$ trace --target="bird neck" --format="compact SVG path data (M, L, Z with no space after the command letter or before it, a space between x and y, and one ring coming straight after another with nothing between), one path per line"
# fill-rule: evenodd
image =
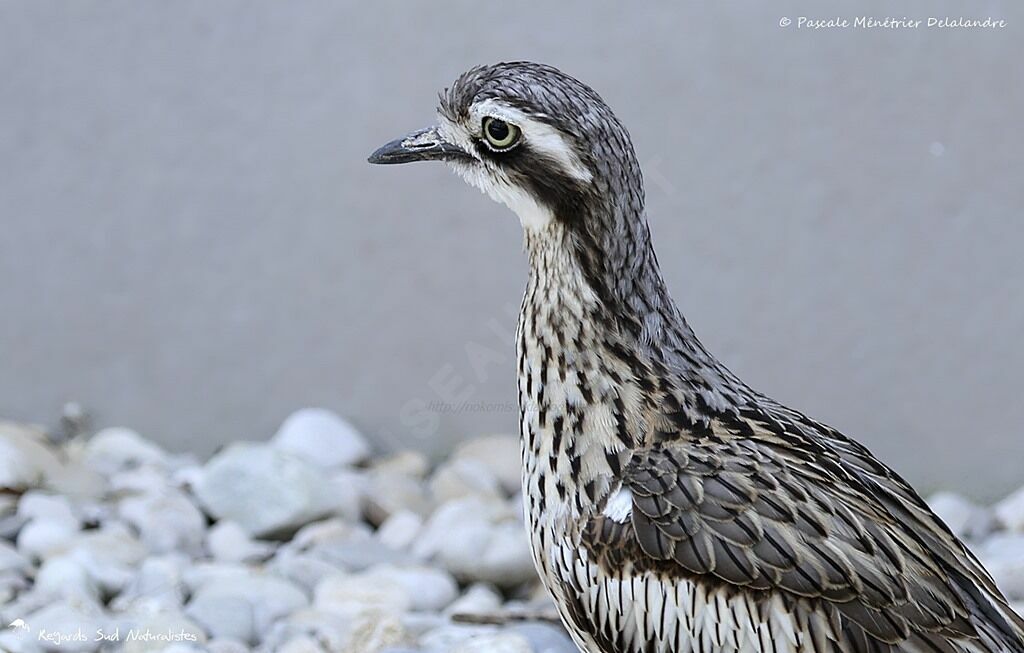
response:
M610 382L622 385L629 379L647 378L663 393L671 393L688 411L694 421L709 418L712 414L745 403L753 392L708 352L691 329L667 291L651 242L646 220L639 215L616 233L586 232L577 221L555 219L541 229L526 231L526 247L531 265L520 323L530 325L520 335L524 340L540 338L570 358L596 356L615 363L624 373ZM620 394L630 394L634 388L621 387Z

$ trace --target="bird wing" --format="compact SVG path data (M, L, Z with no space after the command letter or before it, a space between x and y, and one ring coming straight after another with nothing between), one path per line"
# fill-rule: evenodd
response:
M712 424L706 438L665 440L636 450L623 470L620 492L628 492L633 508L625 520L602 514L586 524L581 539L591 558L613 574L652 574L722 587L768 599L781 596L789 604L823 610L838 620L832 638L846 642L840 650L871 650L914 641L929 651L971 650L1024 651L1024 627L978 562L901 479L854 442L797 414ZM805 436L813 425L818 437Z

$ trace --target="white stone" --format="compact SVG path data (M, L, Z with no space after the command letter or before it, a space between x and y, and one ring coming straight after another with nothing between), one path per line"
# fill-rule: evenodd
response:
M106 477L83 463L87 443L85 436L79 436L65 442L61 448L64 462L61 474L51 480L48 484L49 489L77 501L100 501L107 495L107 482Z
M952 492L940 492L931 496L927 502L929 506L955 534L961 537L970 538L984 536L990 530L991 519L987 510Z
M100 592L96 583L80 560L70 555L62 555L50 558L44 561L36 575L33 591L38 592L48 597L87 600L93 602L100 602Z
M196 464L182 466L171 474L171 483L178 488L190 492L194 492L194 488L198 485L202 478L203 474L203 466Z
M446 624L421 636L418 643L421 648L432 653L451 653L467 642L475 638L492 636L497 633L497 629L491 626L460 624Z
M563 627L541 622L526 622L512 626L511 631L523 636L529 641L532 651L544 653L578 653L578 649L573 642Z
M0 605L8 605L13 602L18 595L23 593L30 588L32 584L24 573L12 571L0 571Z
M267 566L268 570L282 577L291 581L308 593L312 593L318 583L326 577L343 570L337 566L314 555L304 552L299 552L289 548L281 548Z
M11 572L26 573L32 569L32 565L26 556L19 552L10 544L4 540L0 540L0 572Z
M410 511L425 517L430 513L432 506L428 491L420 479L388 469L370 471L368 475L368 483L364 503L364 514L370 523L378 526L394 513L401 511Z
M374 460L371 465L371 469L376 472L391 473L410 477L419 480L423 480L430 468L430 464L425 454L421 452L412 450L402 450Z
M153 556L144 560L135 575L120 594L110 603L114 609L125 610L143 601L150 605L157 605L166 608L180 608L186 596L186 589L183 577L184 570L189 564L188 558L181 554L170 554L159 556Z
M402 557L397 551L380 545L371 535L369 530L365 525L348 523L334 518L307 525L300 530L285 548L295 552L304 552L313 557L318 558L334 566L351 571L359 571L375 565L401 561Z
M308 635L300 635L291 639L282 646L277 648L279 653L327 653L317 642L314 638Z
M113 472L109 477L110 490L116 495L131 494L159 493L171 486L172 482L166 470L153 465L145 465L138 467L130 468Z
M423 635L448 623L448 619L439 613L431 612L407 612L401 616L401 622L403 627L412 641L417 641Z
M438 612L454 601L458 595L458 587L451 575L441 569L419 565L396 566L392 565L382 565L368 570L363 577L372 581L379 579L385 583L395 582L404 587L406 594L410 597L409 610Z
M1016 559L1001 559L983 560L984 565L991 575L1000 589L1010 601L1024 600L1024 557Z
M32 520L22 527L18 534L17 541L17 548L22 554L35 559L42 559L59 553L69 548L79 531L79 524L77 520L41 518Z
M401 510L390 515L379 528L375 535L377 540L383 545L395 550L404 550L412 544L424 525L424 520L420 515L408 510Z
M344 468L330 471L328 494L331 498L330 513L336 515L353 522L362 520L363 506L368 486L368 480L365 471Z
M456 460L474 460L486 465L491 472L497 479L506 493L511 494L518 490L521 485L521 454L519 437L514 435L493 435L475 438L461 443L456 449L452 457Z
M999 521L1009 529L1024 532L1024 486L1011 494L995 505L994 511Z
M230 519L240 524L250 535L259 537L290 531L329 513L335 501L331 494L327 479L319 468L292 454L263 444L239 442L231 445L213 457L205 466L195 489L198 498L209 514L219 519Z
M306 596L298 587L286 580L265 574L250 573L246 576L239 576L223 582L213 581L202 584L195 591L185 611L188 615L203 626L211 636L237 639L252 644L257 643L264 632L278 619L308 604Z
M317 585L314 595L314 606L319 609L346 617L353 617L369 612L400 614L410 609L413 601L405 585L397 580L371 576L366 573L353 575L340 573L325 578Z
M309 638L317 642L328 651L332 653L339 651L346 652L352 631L353 623L351 619L312 607L299 609L273 624L264 637L261 651L281 651L290 641Z
M408 639L408 635L397 615L377 612L366 612L356 618L351 637L346 649L346 653L379 653L383 649L405 644Z
M502 604L502 598L491 586L481 583L475 583L445 609L445 615L478 615L494 613L500 609Z
M251 644L256 641L256 630L254 622L252 604L245 597L204 594L199 594L191 599L185 611L190 617L202 626L211 637L233 638Z
M155 493L146 493L139 496L130 496L122 499L119 505L119 514L124 521L136 528L143 543L154 553L164 553L178 551L197 553L201 550L206 528L206 518L186 496L176 489L167 488Z
M251 651L250 647L240 641L228 638L220 638L209 641L206 645L207 653L248 653Z
M125 525L118 522L112 522L97 530L86 531L77 535L68 549L67 554L82 564L102 592L112 595L120 592L134 577L138 566L145 557L146 549L132 534Z
M86 444L83 459L86 465L105 475L110 475L116 472L147 464L161 466L166 464L167 456L166 452L155 444L147 440L131 429L116 427L100 430Z
M330 518L305 525L293 536L288 546L296 550L307 551L322 545L359 540L368 540L371 536L371 532L364 524L350 523L337 518Z
M48 443L45 434L39 429L8 422L0 422L0 489L20 491L35 487L44 487L61 472L63 466Z
M407 557L390 548L383 546L374 539L365 539L319 545L309 551L310 554L340 568L355 572L364 570L377 565L402 562Z
M330 468L355 464L364 461L370 453L369 445L363 435L350 424L331 411L320 408L306 408L293 413L283 423L271 442L273 446L303 458L308 462L321 467Z
M988 538L981 546L977 552L983 564L993 577L997 584L1010 600L1024 600L1024 533L1007 532L996 534Z
M262 560L273 554L274 546L266 542L258 542L251 539L243 528L235 521L225 520L216 523L206 532L206 548L215 560L230 562L249 562Z
M27 520L38 519L47 519L63 521L77 524L79 520L70 502L66 497L37 490L31 490L22 495L18 503L17 514Z
M509 505L498 501L486 501L476 496L446 502L430 517L420 539L413 547L414 554L424 559L435 559L460 580L489 582L504 587L516 586L536 577L525 531Z
M487 465L476 459L456 459L451 461L444 463L437 468L430 481L430 489L435 501L442 502L468 496L479 496L499 498L503 493L497 480Z
M520 634L508 632L499 632L501 633L487 634L473 637L464 642L452 651L452 653L534 653L528 639Z

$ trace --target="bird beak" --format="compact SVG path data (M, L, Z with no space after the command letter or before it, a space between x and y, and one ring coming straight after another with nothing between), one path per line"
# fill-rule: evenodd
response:
M470 158L470 155L461 148L444 140L439 134L436 125L410 133L402 138L390 142L377 149L368 157L368 162L374 164L394 164L430 160L449 160Z

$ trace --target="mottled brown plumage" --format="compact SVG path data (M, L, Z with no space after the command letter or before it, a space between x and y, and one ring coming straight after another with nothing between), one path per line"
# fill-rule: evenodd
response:
M640 171L626 130L593 90L552 68L527 62L473 68L442 95L438 126L387 145L370 158L377 163L444 158L472 183L515 210L524 226L530 271L517 337L525 500L533 553L540 574L581 651L596 653L719 651L793 652L921 651L939 653L1024 651L1024 626L977 560L929 509L909 485L855 441L749 388L705 349L668 296L650 243Z

